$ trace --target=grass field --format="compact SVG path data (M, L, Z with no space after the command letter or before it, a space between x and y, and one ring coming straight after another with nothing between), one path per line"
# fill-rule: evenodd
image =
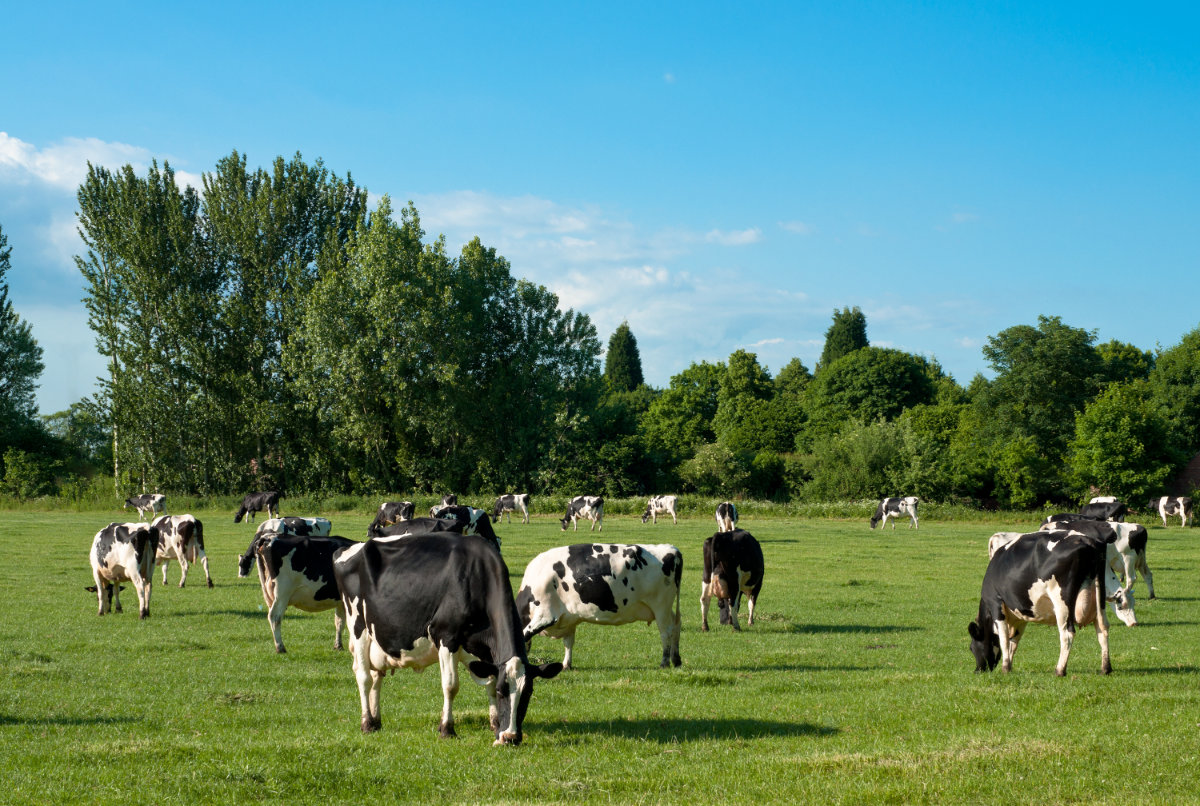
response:
M200 511L216 587L209 591L200 572L181 590L175 564L167 586L155 583L149 620L138 622L134 592L127 586L126 613L97 618L87 557L93 533L123 514L118 509L90 512L0 512L0 592L8 603L0 628L0 803L267 803L486 802L750 803L763 802L1200 803L1200 531L1150 526L1149 557L1160 599L1146 601L1144 583L1136 586L1139 628L1111 623L1113 675L1101 676L1094 630L1079 631L1065 680L1052 674L1059 645L1054 627L1030 627L1009 674L976 675L965 628L976 612L989 534L1030 524L923 522L921 530L871 531L864 520L742 519L763 545L767 568L757 624L736 635L726 626L699 633L700 545L715 527L710 517L643 525L633 516L608 516L605 541L676 544L685 556L681 669L661 671L658 632L652 625L579 628L574 670L537 686L520 748L492 748L484 691L466 680L456 702L457 741L436 736L441 697L438 672L398 672L382 685L382 731L366 737L359 732L359 704L348 653L333 651L333 616L289 610L282 625L288 655L275 655L256 579L236 579L235 556L245 550L254 527L233 524L231 511ZM555 519L499 527L514 589L529 558L548 548L590 538L560 531ZM326 512L341 533L361 538L371 515ZM530 655L540 661L561 659L561 643L538 637Z

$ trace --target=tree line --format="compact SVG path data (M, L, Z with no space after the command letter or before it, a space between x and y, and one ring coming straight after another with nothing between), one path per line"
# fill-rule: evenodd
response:
M396 211L387 195L370 208L366 189L298 156L255 170L235 151L202 178L202 188L179 187L169 165L113 170L91 165L78 193L84 304L107 370L96 395L47 417L35 417L32 392L42 368L40 349L6 298L10 253L0 230L0 378L4 493L19 496L71 491L98 477L110 479L117 494L144 490L221 494L276 488L293 494L524 490L539 493L625 496L680 491L786 500L848 500L903 493L939 500L1021 508L1077 500L1095 489L1133 500L1164 491L1200 446L1200 327L1171 348L1146 351L1045 316L990 336L982 352L995 376L960 385L931 358L869 344L866 318L858 307L835 310L819 362L811 371L795 358L772 376L750 351L737 350L722 362L694 362L660 390L645 384L636 339L626 322L611 335L605 352L587 314L560 309L557 297L542 286L515 277L508 261L476 238L452 256L442 238L428 239L412 203Z

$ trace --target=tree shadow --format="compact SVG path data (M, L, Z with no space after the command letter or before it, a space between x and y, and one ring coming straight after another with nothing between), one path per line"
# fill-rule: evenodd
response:
M260 611L231 609L222 609L218 610L207 610L203 611L193 610L189 610L171 611L169 615L176 617L208 616L217 615L221 615L236 616L244 618L266 618L267 614L265 610ZM289 615L293 615L293 611L289 611Z
M923 628L913 626L891 625L865 625L857 624L835 625L813 624L791 624L789 632L804 634L875 634L923 631Z
M1189 665L1184 666L1142 667L1132 667L1118 666L1114 667L1113 674L1122 674L1146 676L1157 675L1179 674L1184 675L1194 675L1200 672L1200 667Z
M625 738L670 743L710 740L753 739L806 736L826 737L838 734L840 729L803 722L791 722L745 719L716 719L641 718L600 721L566 722L553 727L553 732L561 734L614 735Z
M144 721L140 718L121 716L73 717L24 717L5 714L0 714L0 726L15 725L53 725L74 726L113 725L134 723Z

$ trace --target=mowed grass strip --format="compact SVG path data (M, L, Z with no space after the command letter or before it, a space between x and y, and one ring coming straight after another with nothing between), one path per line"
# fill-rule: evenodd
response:
M492 748L484 691L466 678L456 702L457 741L435 735L441 700L439 673L397 672L382 684L382 732L366 737L359 732L359 701L347 653L333 650L333 616L289 610L282 623L287 655L275 655L256 578L237 580L235 559L249 543L254 525L232 523L232 511L199 511L216 588L206 589L200 572L181 590L174 564L166 587L155 579L150 620L138 622L134 590L126 586L125 613L97 617L87 556L95 531L128 516L116 510L68 513L0 512L0 591L9 605L0 625L0 803L196 802L343 803L372 801L706 803L761 802L1196 802L1200 796L1200 531L1150 526L1149 560L1160 598L1148 602L1142 582L1136 586L1139 628L1110 627L1114 674L1101 677L1094 629L1079 630L1066 679L1053 677L1059 642L1054 627L1033 626L1023 639L1012 674L974 675L965 627L976 611L990 533L1033 526L1023 523L923 523L921 529L870 530L864 520L742 519L763 545L767 568L757 623L739 634L724 626L699 632L701 545L714 528L710 517L644 525L634 516L608 516L603 534L563 532L550 516L499 527L515 591L527 561L546 548L584 541L672 543L684 552L682 668L661 671L659 634L653 625L580 626L574 655L578 669L537 685L520 749ZM362 538L369 514L296 512L331 517L337 534ZM561 642L538 637L530 654L539 661L562 659Z

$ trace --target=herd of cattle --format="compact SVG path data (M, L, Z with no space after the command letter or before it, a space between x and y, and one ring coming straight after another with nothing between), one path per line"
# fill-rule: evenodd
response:
M494 525L513 512L529 523L529 495L515 494L497 497L490 512L460 504L448 495L424 517L416 517L413 502L384 502L368 527L366 542L332 535L332 522L323 518L280 517L278 492L247 494L233 520L266 512L238 565L240 578L256 567L276 651L285 652L280 626L285 609L335 610L335 649L342 649L347 626L365 733L380 728L379 692L387 671L440 664L444 701L439 731L454 736L452 704L459 687L458 667L462 663L487 691L495 744L519 744L534 679L551 677L572 666L575 632L580 623L617 625L640 621L657 623L662 642L662 667L679 666L680 609L683 556L674 545L580 543L547 550L529 562L514 597ZM1110 671L1105 603L1110 601L1123 623L1136 625L1132 587L1140 570L1154 599L1153 578L1146 561L1146 528L1123 522L1128 507L1112 498L1094 500L1078 512L1053 515L1034 533L997 532L991 539L978 616L968 627L978 671L1011 668L1013 654L1027 623L1057 623L1060 634L1059 675L1064 674L1076 625L1095 624L1102 651L1102 671ZM184 586L190 564L199 561L212 588L201 522L191 515L161 515L146 523L111 523L94 536L90 557L100 614L120 609L120 582L130 581L137 592L141 619L149 615L153 568L178 561ZM704 541L700 629L707 631L710 600L717 597L721 623L738 630L741 598L748 599L748 624L752 624L766 566L760 544L750 533L737 527L738 513L733 502L722 502L713 514L719 531ZM579 495L568 502L561 529L588 518L591 530L603 531L604 500ZM917 497L883 498L870 521L871 528L904 515L919 529ZM530 664L526 651L538 633L564 641L563 663ZM1191 515L1191 499L1163 497L1149 503L1163 518L1178 515L1186 527ZM677 523L676 496L657 496L649 499L641 522L668 515ZM125 500L142 515L166 512L163 495L144 495Z

